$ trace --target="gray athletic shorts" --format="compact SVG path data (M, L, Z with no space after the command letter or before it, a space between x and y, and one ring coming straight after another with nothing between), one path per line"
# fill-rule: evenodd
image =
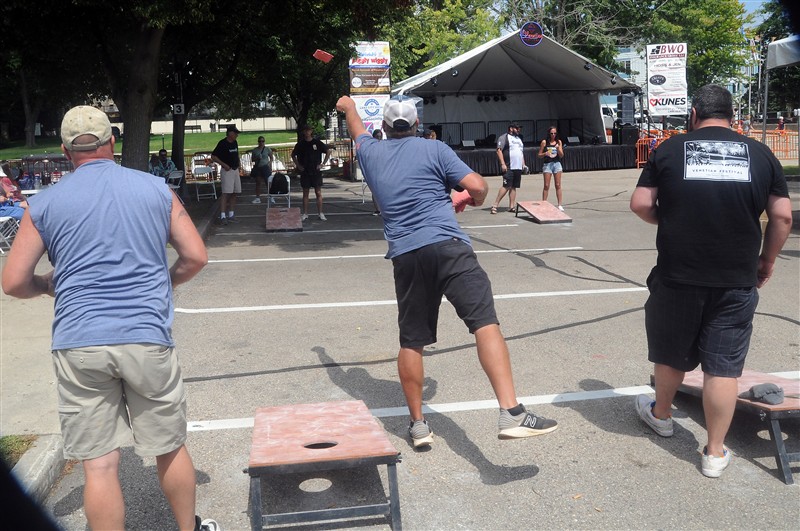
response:
M59 414L66 458L82 460L98 458L129 443L129 434L133 432L135 452L141 456L159 456L177 449L186 441L187 426L185 393L178 358L174 348L152 344L124 344L57 350L53 351L53 362L58 382Z
M741 376L752 333L752 322L759 298L757 288L719 288L665 283L654 269L647 281L650 294L645 306L645 317L649 352L648 359L654 363L666 365L680 371L692 371L700 364L704 373L714 376L727 377L737 377Z

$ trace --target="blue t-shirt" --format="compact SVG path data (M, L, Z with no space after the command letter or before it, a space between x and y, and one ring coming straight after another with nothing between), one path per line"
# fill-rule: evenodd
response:
M384 233L389 247L386 258L391 258L434 243L456 237L470 244L468 236L462 231L456 219L449 193L466 175L473 172L444 142L434 142L416 137L384 140L380 141L365 133L356 138L356 153L367 183L380 208L384 224Z
M172 195L163 178L122 167L109 160L98 160L82 164L77 170L62 178L58 184L29 199L30 216L44 243L55 272L55 314L52 332L52 349L59 349L131 343L149 343L172 346L171 327L173 319L172 285L169 275L166 247L169 238Z

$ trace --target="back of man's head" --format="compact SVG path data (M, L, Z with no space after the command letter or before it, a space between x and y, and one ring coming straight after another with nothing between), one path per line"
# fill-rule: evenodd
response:
M66 150L70 152L94 152L100 147L110 142L112 135L111 125L107 115L102 111L92 106L78 106L69 110L62 119L61 132L62 142Z
M731 93L723 87L715 84L709 84L702 87L695 92L692 98L692 106L695 110L697 120L718 119L729 120L733 120L733 101Z
M393 137L404 136L413 136L415 133L414 129L418 120L418 116L415 102L410 98L404 96L400 96L391 99L386 102L383 113L384 128L387 132L387 136Z

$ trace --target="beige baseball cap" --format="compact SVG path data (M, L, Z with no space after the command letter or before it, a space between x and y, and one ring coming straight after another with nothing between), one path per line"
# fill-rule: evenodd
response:
M64 116L61 127L61 136L63 144L68 151L93 151L108 142L112 136L111 125L107 115L101 110L91 106L78 106L69 110ZM96 137L98 141L85 144L75 144L75 139L82 135L91 135Z

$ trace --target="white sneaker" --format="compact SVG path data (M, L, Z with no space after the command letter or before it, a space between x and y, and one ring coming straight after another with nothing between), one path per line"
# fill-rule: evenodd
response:
M557 207L559 211L564 212L564 209L562 205L558 205L558 207Z
M253 204L261 204L261 200L260 197L257 197L250 202Z
M301 221L304 221L308 219L308 215L306 214L302 214L301 217Z
M271 204L275 204L276 202L274 197L270 197L270 202Z
M659 435L663 437L671 437L673 434L673 421L671 417L665 420L656 418L651 411L655 403L648 395L637 395L635 403L635 408L640 418L654 431Z
M327 221L327 220L326 216L322 213L319 214L319 219L322 221Z
M731 454L728 448L724 446L724 453L723 458L707 454L707 447L704 447L701 460L701 471L704 476L712 478L718 478L731 462Z

